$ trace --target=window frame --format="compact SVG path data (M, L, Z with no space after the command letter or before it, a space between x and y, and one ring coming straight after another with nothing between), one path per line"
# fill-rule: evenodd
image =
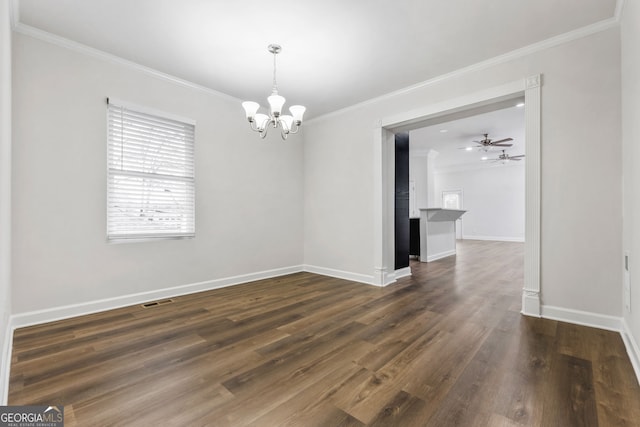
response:
M106 176L107 180L106 197L106 238L108 242L113 243L148 241L154 241L164 239L189 239L195 237L196 221L196 187L195 156L196 124L195 120L110 97L108 97L106 112L106 133L107 147ZM185 127L184 138L185 142L184 153L185 158L183 166L191 174L161 174L135 170L131 168L125 168L119 169L112 167L112 150L115 145L111 135L113 129L112 116L117 109L122 109L132 113L149 117L151 121L177 124ZM183 204L185 211L184 218L177 223L184 231L176 229L161 231L151 228L145 229L143 225L135 228L133 220L131 227L123 231L114 232L113 200L120 194L114 187L118 174L124 181L128 178L134 180L138 179L141 187L139 203L145 207L140 209L140 216L145 216L149 211L160 212L163 207L158 205L158 200L155 204L142 201L142 196L153 197L153 189L164 186L183 186L185 194ZM181 216L178 209L168 211L168 216L174 215ZM147 139L145 148L153 147L152 143ZM126 147L125 140L121 138L122 151ZM141 165L147 161L144 153L141 158ZM151 159L158 161L164 158L160 155ZM164 192L171 192L170 188L164 188ZM126 125L122 121L121 125L124 130ZM163 223L159 221L155 224L166 224L167 220ZM159 142L155 137L154 142ZM179 203L174 199L175 204Z

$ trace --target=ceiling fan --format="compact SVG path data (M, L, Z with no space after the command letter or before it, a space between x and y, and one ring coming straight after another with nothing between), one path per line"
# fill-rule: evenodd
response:
M502 150L502 154L499 155L498 158L494 159L490 159L490 161L495 162L501 161L501 162L505 163L511 161L511 160L518 161L523 160L521 159L525 157L525 155L521 155L511 156L504 151L506 150Z
M495 141L489 138L486 132L483 139L479 141L472 141L479 145L478 147L483 150L486 151L492 147L510 147L514 144L506 144L505 142L513 141L513 138L507 138Z

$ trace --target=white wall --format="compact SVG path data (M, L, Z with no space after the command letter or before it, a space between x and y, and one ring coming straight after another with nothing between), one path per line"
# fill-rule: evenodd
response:
M439 207L437 198L435 194L435 165L436 159L439 153L437 151L430 149L426 151L413 150L410 146L410 159L409 168L410 180L415 182L416 200L416 212L410 214L411 216L420 217L419 209L424 208ZM413 135L410 131L410 140Z
M429 176L433 177L433 173L429 174L429 159L427 153L413 154L410 150L409 172L410 176L409 179L415 183L415 212L410 212L410 216L417 218L419 218L420 214L419 209L433 207L435 206L429 206L428 200L429 192Z
M442 192L450 190L463 190L463 209L468 211L462 216L463 228L463 238L469 239L509 241L524 241L525 223L525 168L523 163L512 162L512 164L437 173L435 175L435 206L442 207Z
M615 316L621 315L621 207L620 84L620 35L618 27L495 65L490 65L370 102L308 122L305 128L305 263L374 277L374 143L373 132L379 120L508 83L539 73L543 74L542 99L541 170L541 278L543 304Z
M9 379L4 377L8 372L8 366L10 362L8 356L11 336L9 328L9 317L11 313L11 91L11 32L9 2L3 0L0 4L0 353L0 401L0 405L6 404L6 386Z
M14 34L13 131L13 310L17 314L123 296L293 266L302 265L302 177L302 142L299 134L283 142L276 133L263 141L249 129L239 101L171 82L137 70L20 34ZM166 240L140 243L110 244L105 241L106 189L106 100L109 96L196 120L196 239Z
M623 245L625 251L629 251L630 259L631 312L624 311L624 318L636 344L636 357L640 359L640 350L638 346L640 342L640 221L637 216L640 212L640 81L640 52L638 48L640 44L640 1L626 1L624 7L621 26L622 54L622 138L623 144L624 198ZM640 360L636 360L636 372L640 378Z

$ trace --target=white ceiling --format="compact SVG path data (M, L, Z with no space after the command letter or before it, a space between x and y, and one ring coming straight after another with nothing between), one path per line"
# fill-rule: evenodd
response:
M483 161L481 157L486 157L490 160L495 159L502 153L502 149L511 156L525 154L525 120L524 107L515 107L525 100L518 98L495 105L501 109L484 112L461 118L453 117L440 123L417 129L410 132L410 149L412 155L427 155L431 149L437 153L434 166L437 171L441 171L453 168L459 168L464 169L492 165L491 161ZM482 140L485 133L489 134L489 138L495 141L506 138L514 138L509 142L513 147L503 148L494 147L486 151L479 149L478 145L472 142ZM472 147L470 151L466 150L467 147Z
M278 80L280 93L288 99L287 105L299 103L308 106L308 119L379 96L582 27L614 17L617 0L445 0L325 0L318 2L295 0L241 0L15 0L19 4L17 29L33 27L238 98L256 100L264 105L271 88L272 58L265 48L269 43L280 43L284 48L278 59Z

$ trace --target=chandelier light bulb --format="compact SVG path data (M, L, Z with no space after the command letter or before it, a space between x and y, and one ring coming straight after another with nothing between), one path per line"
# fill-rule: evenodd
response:
M282 109L283 106L285 102L285 98L279 95L275 94L273 94L267 98L270 108L272 116L276 117L280 116Z
M283 130L287 133L289 133L292 128L294 120L293 116L287 115L283 115L279 117L281 118L280 119L283 123Z
M289 108L291 114L298 125L302 123L304 113L307 109L303 106L299 105L294 105Z
M269 121L269 117L268 115L259 113L255 115L255 124L257 128L261 131L264 131Z
M257 102L250 101L246 101L242 103L242 105L246 114L246 118L251 122L254 118L260 106Z
M272 44L268 46L268 51L274 55L273 82L272 93L267 99L269 106L269 115L258 113L260 106L257 102L249 101L242 102L242 105L245 111L246 117L254 131L259 132L261 138L265 138L269 127L281 128L281 138L286 139L289 134L293 134L298 132L303 120L303 116L306 108L300 105L295 105L288 108L292 115L282 115L282 109L286 100L278 94L276 76L276 57L282 49L280 45Z

